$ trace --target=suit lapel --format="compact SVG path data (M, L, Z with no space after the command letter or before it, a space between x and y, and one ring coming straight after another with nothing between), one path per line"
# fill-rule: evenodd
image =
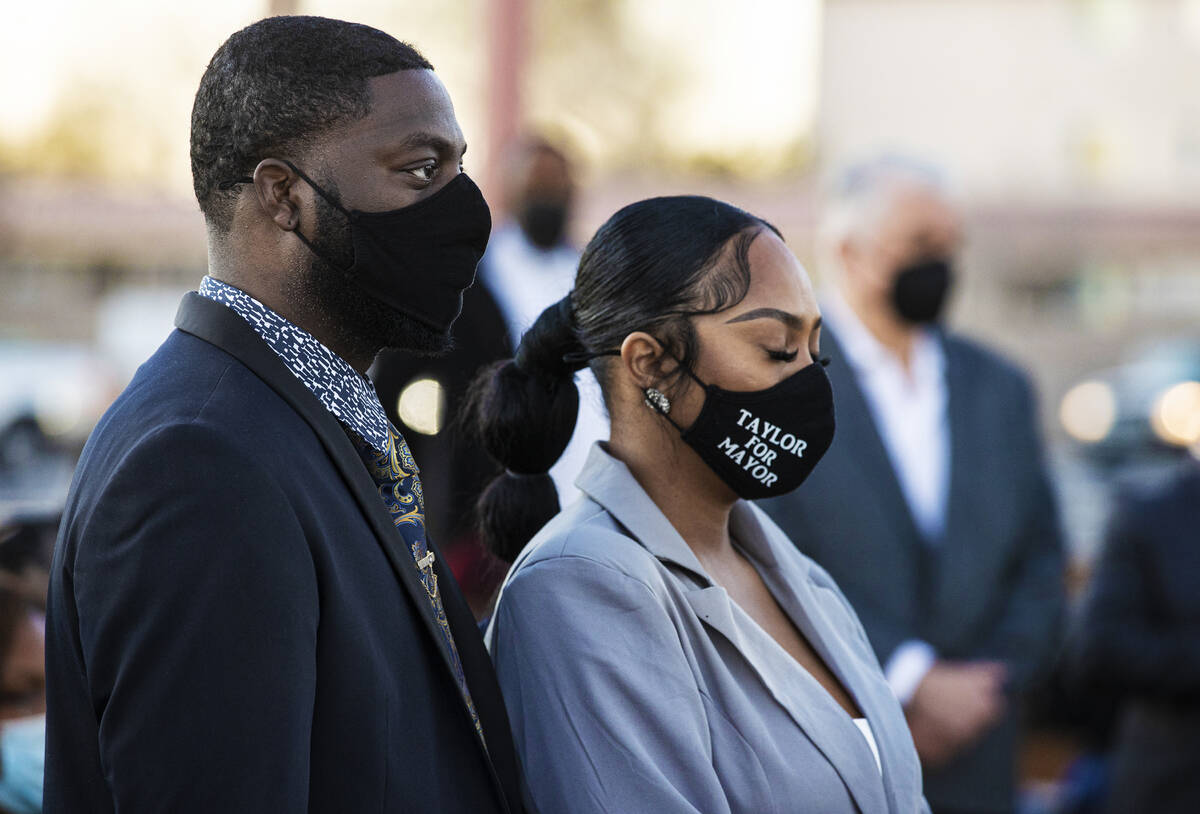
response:
M979 461L987 459L987 451L974 449L975 441L982 434L972 405L977 397L975 372L963 357L961 346L941 335L946 360L947 408L950 442L950 466L946 521L942 544L939 548L936 596L942 606L935 608L935 619L949 612L953 618L953 609L945 606L945 602L967 586L979 584L972 574L976 567L979 552L990 548L984 538L990 536L993 523L979 513L982 508L976 496L988 494L988 484L983 480L984 470L979 467Z
M441 590L443 605L448 622L453 632L460 659L487 742L486 754L490 760L495 782L504 790L504 802L509 811L526 793L522 772L511 736L511 726L490 656L484 647L475 618L463 597L454 577L432 540L427 543L436 553L434 568L441 586L449 586L449 590ZM535 810L527 798L523 804L528 813Z
M903 493L894 467L883 440L872 411L858 382L851 363L843 352L831 330L827 329L821 337L834 361L827 370L834 393L837 425L834 444L838 444L840 437L845 448L857 461L862 470L863 484L870 492L861 497L873 498L881 503L882 516L894 519L899 525L895 535L912 545L923 545L922 538Z
M176 327L221 348L243 363L274 390L310 425L344 480L373 531L398 580L410 597L415 614L420 618L439 654L449 680L454 681L451 657L412 557L379 496L375 482L367 471L353 444L337 420L291 372L248 323L224 305L207 299L190 291L183 299L176 317ZM472 729L469 712L463 702L462 712ZM443 570L438 579L447 578Z

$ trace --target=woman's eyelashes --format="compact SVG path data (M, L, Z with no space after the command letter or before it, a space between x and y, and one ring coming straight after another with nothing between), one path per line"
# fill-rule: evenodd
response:
M783 363L789 363L794 361L798 356L798 349L793 351L781 350L768 350L767 353L770 359ZM831 360L829 356L821 356L820 350L809 350L809 357L813 362L824 367L829 365Z

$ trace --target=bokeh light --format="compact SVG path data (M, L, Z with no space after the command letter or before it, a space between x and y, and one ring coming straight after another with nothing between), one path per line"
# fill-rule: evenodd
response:
M437 435L444 425L445 405L445 392L441 383L432 378L418 378L409 383L400 393L397 404L397 412L400 418L407 427L421 434L428 435Z
M1151 414L1151 425L1158 438L1167 443L1178 446L1189 446L1200 442L1200 381L1185 381L1174 385L1165 390L1155 401Z
M1083 382L1070 389L1062 399L1059 414L1063 429L1073 438L1084 443L1092 443L1100 441L1107 437L1115 423L1116 415L1116 400L1111 386L1103 381L1092 380Z

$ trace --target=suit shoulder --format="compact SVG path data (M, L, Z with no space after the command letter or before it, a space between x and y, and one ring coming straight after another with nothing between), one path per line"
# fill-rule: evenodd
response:
M944 336L945 347L948 360L953 359L957 362L956 367L961 371L971 371L973 380L1006 403L1024 404L1031 411L1036 400L1036 394L1032 379L1022 366L997 351L982 344L976 340L947 332Z
M1016 384L1028 387L1030 379L1028 374L1022 366L999 351L985 345L979 341L953 332L947 332L942 336L948 352L957 354L965 361L986 375L1007 379Z
M1124 515L1132 519L1161 518L1177 511L1194 511L1194 507L1200 504L1200 465L1188 460L1157 478L1136 481L1130 479L1121 483L1124 493L1119 502Z
M267 442L272 435L285 432L298 439L302 420L292 410L290 420L283 400L243 364L216 347L177 331L144 366L98 424L82 452L66 508L68 517L88 514L106 492L128 489L127 499L148 501L183 484L208 492L231 488L235 480L244 483L247 476L261 479L260 490L281 461L280 445Z

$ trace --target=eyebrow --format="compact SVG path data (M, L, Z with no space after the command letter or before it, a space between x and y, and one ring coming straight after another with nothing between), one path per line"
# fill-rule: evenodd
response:
M804 319L788 312L774 308L765 307L755 309L727 320L726 324L736 323L765 318L771 318L782 322L790 328L797 331L802 330L805 324ZM821 327L822 317L818 317L813 324L814 331Z
M422 131L418 131L409 135L389 149L390 153L406 151L421 147L429 147L440 154L454 154L458 148L456 144L439 135ZM460 156L465 154L468 146L462 144Z

